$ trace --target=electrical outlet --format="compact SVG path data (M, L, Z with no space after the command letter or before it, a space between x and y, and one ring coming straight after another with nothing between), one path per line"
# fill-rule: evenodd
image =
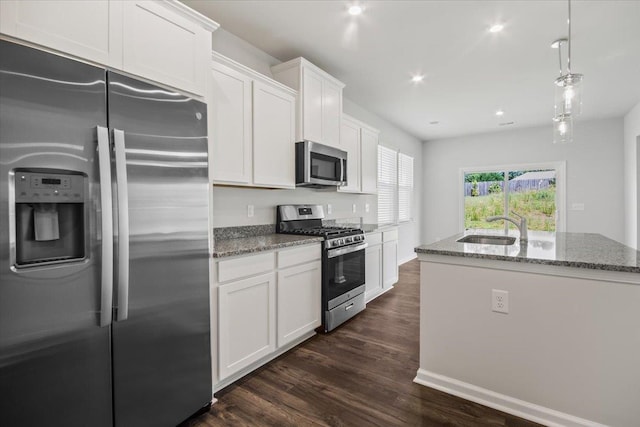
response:
M367 203L365 205L365 212L368 213L370 212L370 205L371 204Z
M357 206L354 202L354 204L352 204L352 213L356 213L357 211Z
M252 217L254 216L254 205L247 205L247 217L251 218Z
M572 211L583 211L585 210L585 206L584 203L572 203L571 208Z
M331 204L327 204L327 215L331 215L332 213L332 206Z
M508 291L492 289L492 311L500 313L509 314L509 300Z

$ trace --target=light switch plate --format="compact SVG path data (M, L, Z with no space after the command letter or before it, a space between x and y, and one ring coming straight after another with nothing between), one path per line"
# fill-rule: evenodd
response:
M332 214L332 206L331 204L327 204L327 213L328 215Z
M365 212L368 213L370 212L370 205L371 204L367 203L365 205Z
M356 213L357 211L357 206L354 202L354 204L352 204L352 213Z
M254 205L247 205L247 217L251 218L252 217L254 216Z

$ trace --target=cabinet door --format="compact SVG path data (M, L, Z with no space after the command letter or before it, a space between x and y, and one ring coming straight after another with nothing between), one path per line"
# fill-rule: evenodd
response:
M117 43L118 35L114 34L115 40L110 40L110 21L119 22L122 11L122 2L105 1L8 1L2 0L0 4L0 32L8 35L44 46L91 61L102 64L117 65L117 61L112 57L117 57L121 52Z
M308 140L323 143L323 126L322 122L323 118L323 79L321 75L307 68L302 68L302 97L303 102L302 109L302 138ZM336 146L338 145L339 141L336 141Z
M277 339L278 348L285 345L320 326L321 322L321 261L316 261L311 263L285 269L278 272L277 296L278 314Z
M275 351L275 324L276 320L275 305L275 272L218 286L219 367L219 374L221 380Z
M397 248L398 243L396 239L395 241L383 242L383 288L386 289L390 287L398 281L398 271Z
M383 248L382 245L377 245L366 248L365 253L365 299L367 302L374 298L381 293L383 289L382 272L383 265L382 252Z
M124 1L123 28L123 69L128 72L199 95L204 96L211 55L211 34L197 24L152 1Z
M361 162L360 166L361 174L361 191L364 193L369 193L373 194L377 193L378 153L378 133L370 130L366 128L362 128L361 133Z
M340 148L348 153L347 162L347 185L339 188L339 191L356 193L360 192L360 126L347 119L343 118L341 127L340 140Z
M253 87L253 184L271 187L288 188L295 188L295 97L277 88L255 81Z
M342 109L342 89L338 86L324 79L322 90L322 143L336 147L340 146L340 137Z
M211 78L209 95L207 100L208 108L208 118L209 140L211 147L211 156L212 178L214 182L241 184L249 184L251 180L252 148L252 119L251 78L247 76L220 64L214 63L211 72Z

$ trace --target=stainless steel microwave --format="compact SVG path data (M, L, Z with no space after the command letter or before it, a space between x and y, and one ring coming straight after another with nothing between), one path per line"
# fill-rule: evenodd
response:
M333 186L342 186L347 184L347 152L333 147L306 140L295 143L296 149L296 186L320 187Z

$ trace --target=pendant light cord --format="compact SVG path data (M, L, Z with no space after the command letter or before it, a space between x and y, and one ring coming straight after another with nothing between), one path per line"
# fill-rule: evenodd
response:
M568 49L567 70L567 74L570 75L571 73L571 0L568 0Z

